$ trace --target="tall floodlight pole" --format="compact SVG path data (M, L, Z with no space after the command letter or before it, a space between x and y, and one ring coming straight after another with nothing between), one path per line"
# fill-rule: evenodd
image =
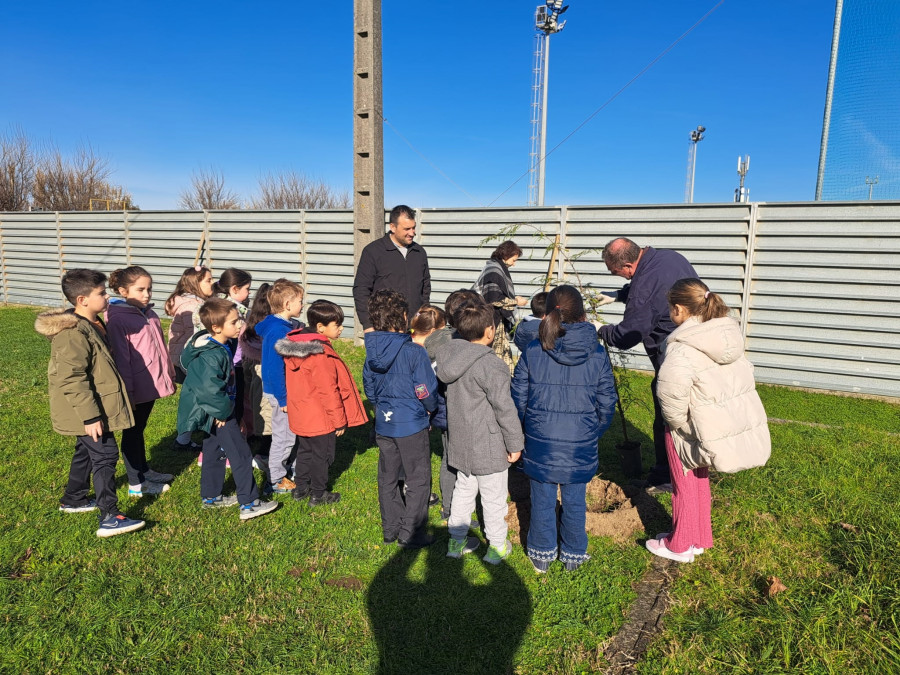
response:
M383 236L385 216L384 203L382 72L381 0L354 0L353 146L354 191L353 210L354 234L354 270L358 264L362 249L369 243ZM355 335L358 342L362 337L362 327L357 317L355 324Z
M695 171L696 165L697 146L700 141L704 139L705 126L699 125L696 129L691 131L688 158L688 166L685 193L685 203L693 203Z
M824 113L823 128L820 145L820 152L815 193L815 200L821 200L822 194L831 114L834 84L838 53L843 0L836 0L835 18L834 22L830 62L826 90L826 96Z
M879 183L879 177L877 174L874 180L870 180L870 176L866 176L865 182L868 187L868 200L872 201L873 190L874 186Z
M559 32L564 28L566 21L558 21L559 15L567 11L569 5L563 6L563 0L546 0L546 4L537 7L535 15L535 26L536 30L533 74L532 99L532 125L528 196L528 206L542 206L544 201L546 140L549 61L549 38L551 34Z
M744 185L745 178L749 168L750 157L748 155L745 160L740 156L738 157L737 164L737 172L739 176L739 186L735 191L735 203L745 203L749 201L749 189L745 188Z

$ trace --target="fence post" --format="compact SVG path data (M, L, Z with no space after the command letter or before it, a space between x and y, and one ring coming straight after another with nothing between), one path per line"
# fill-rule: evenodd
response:
M6 254L3 235L3 223L1 218L0 221L0 286L2 286L3 300L4 304L8 304L9 300L8 277L7 277Z
M299 252L300 260L301 282L307 297L309 293L308 284L308 263L306 251L307 245L307 228L306 209L300 210L300 248Z
M759 203L753 202L750 207L744 276L741 301L740 326L742 335L746 348L751 290L753 267L755 252Z
M62 224L60 212L56 210L55 215L56 228L58 259L59 275L60 281L66 272L64 256L64 247L62 237ZM64 305L66 301L65 297L62 293L61 286L60 289L60 297Z
M566 250L567 244L567 206L560 206L560 215L558 227L558 248L562 251ZM567 256L563 255L558 261L557 268L557 285L561 285L566 280L566 272L565 268Z
M125 249L126 267L130 267L132 263L132 251L130 235L130 223L128 217L128 211L123 209L123 231L125 242Z
M207 240L209 233L209 211L204 208L204 220L202 234L195 254L194 265L195 267L202 264L201 262L204 257L204 246L206 246L207 252L209 248Z

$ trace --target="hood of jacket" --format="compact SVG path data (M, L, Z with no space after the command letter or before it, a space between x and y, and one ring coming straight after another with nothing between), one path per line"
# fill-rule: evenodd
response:
M424 344L430 360L435 362L437 350L453 338L454 329L448 325L435 331L425 339Z
M724 317L701 322L695 317L690 317L670 334L667 343L681 342L703 353L716 363L722 365L733 363L744 355L744 342L738 322L730 317Z
M113 313L125 313L132 314L146 318L148 313L153 309L154 305L155 304L151 303L142 308L137 307L120 298L114 298L109 300L109 304L107 310L107 316Z
M549 356L560 364L569 366L580 365L586 362L596 350L598 341L596 330L591 323L584 322L564 323L562 325L565 330L565 334L557 339L552 350L545 350Z
M187 342L184 347L181 357L181 365L187 372L189 364L203 353L216 348L220 348L223 346L211 338L207 330L205 329L193 335Z
M193 294L183 294L181 295L176 295L171 301L171 306L167 308L166 312L168 315L173 317L183 311L185 305L190 305L192 312L194 306L200 306L204 300Z
M407 333L380 331L376 331L365 334L365 346L368 363L374 372L385 373L389 370L399 354L404 344L411 341L411 336Z
M286 320L281 317L274 314L270 314L257 324L254 329L258 336L263 340L271 333L278 331L283 331L287 325L289 331L295 330L303 325L293 320Z
M286 358L294 357L302 359L315 354L321 354L325 353L325 345L329 343L328 338L307 329L302 329L291 332L284 338L275 343L275 349L277 353Z
M438 352L438 366L441 380L448 384L454 383L459 379L481 358L488 355L494 354L492 347L474 343L461 339L449 340Z
M75 328L78 326L79 317L75 314L73 309L55 309L41 313L36 317L34 326L36 331L50 340L64 330Z

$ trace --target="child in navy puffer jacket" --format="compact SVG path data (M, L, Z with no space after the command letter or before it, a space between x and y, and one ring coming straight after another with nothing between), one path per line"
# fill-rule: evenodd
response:
M558 286L547 297L547 312L539 331L539 340L530 343L517 364L512 384L512 394L526 433L522 467L530 479L532 508L527 551L536 571L543 574L558 556L568 570L574 570L589 559L585 529L586 507L586 485L596 473L598 466L598 440L611 424L616 400L613 376L608 359L592 325L586 322L583 301L573 286ZM558 487L563 499L557 527L556 498Z
M396 541L403 548L418 548L432 544L434 539L425 532L428 504L431 491L431 473L428 431L431 413L436 409L437 380L426 351L413 343L407 329L408 304L401 294L383 289L369 299L368 308L374 331L365 334L366 358L363 371L365 393L375 408L376 441L379 447L378 486L384 543ZM406 497L404 503L398 483L401 471L405 472Z

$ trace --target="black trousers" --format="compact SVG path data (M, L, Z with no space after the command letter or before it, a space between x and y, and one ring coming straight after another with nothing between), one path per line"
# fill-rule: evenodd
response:
M210 433L204 440L202 446L203 461L201 471L201 498L206 499L215 498L221 495L225 479L226 465L226 458L230 463L238 500L241 505L253 503L258 497L258 490L253 475L251 451L239 428L237 421L231 416L222 427L213 426Z
M148 420L154 406L155 400L134 405L134 426L122 432L121 449L129 485L138 485L144 483L144 472L148 470L144 433Z
M670 469L665 444L665 423L657 394L657 384L658 376L655 375L651 383L651 389L654 408L654 417L652 429L655 455L655 464L648 474L649 483L657 485L671 481Z
M87 498L92 476L96 502L100 512L100 521L109 516L118 514L115 480L115 472L119 451L114 435L110 432L105 432L99 440L95 441L89 436L77 436L67 484L62 500L65 505L80 506L89 503Z
M425 526L427 520L428 502L431 492L431 468L428 430L424 429L412 435L399 438L376 435L376 442L380 451L377 480L383 533L386 540L397 536L401 540L409 539ZM405 483L406 487L405 504L398 483L401 469L405 471Z
M294 480L298 488L309 485L311 496L321 497L327 486L329 466L334 462L336 442L336 433L332 433L311 437L297 436L297 451Z
M235 384L236 388L235 393L234 409L233 416L237 420L239 429L243 419L244 413L244 409L245 383L242 364L234 366Z

